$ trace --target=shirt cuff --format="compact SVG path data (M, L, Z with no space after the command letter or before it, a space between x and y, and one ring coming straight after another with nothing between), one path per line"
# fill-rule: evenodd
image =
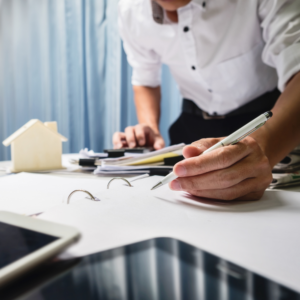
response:
M300 71L300 43L296 43L283 50L277 57L276 60L276 66L279 79L278 85L279 91L283 92L287 83L291 78L295 74Z
M133 69L132 78L132 85L139 86L156 87L160 86L161 82L161 71L159 67L159 70L155 70L155 71L151 69L151 70L142 69L142 70Z

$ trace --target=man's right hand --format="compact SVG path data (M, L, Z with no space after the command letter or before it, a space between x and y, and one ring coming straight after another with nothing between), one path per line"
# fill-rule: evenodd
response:
M165 143L160 133L155 131L148 125L139 124L135 126L130 126L125 129L125 132L118 132L114 133L113 137L113 141L114 149L124 148L127 147L131 148L140 147L153 147L156 151L164 147Z

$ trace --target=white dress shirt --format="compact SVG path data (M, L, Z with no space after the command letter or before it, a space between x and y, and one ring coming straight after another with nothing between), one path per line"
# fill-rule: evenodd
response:
M152 11L152 7L162 9L150 0L119 0L119 28L129 63L133 68L132 85L155 87L160 85L161 63L168 65L172 74L178 85L182 96L193 101L203 110L211 114L224 115L234 110L268 91L273 90L277 86L282 92L288 80L300 70L300 0L193 0L185 6L178 9L178 23L173 23L169 20L164 11L161 24L157 19L156 9Z

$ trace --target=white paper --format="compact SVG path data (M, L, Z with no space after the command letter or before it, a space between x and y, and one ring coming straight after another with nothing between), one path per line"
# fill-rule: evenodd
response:
M190 196L185 193L170 191L167 185L151 192L150 189L159 179L158 175L135 182L134 187L131 188L116 182L111 185L112 190L107 190L95 195L102 200L97 202L78 201L72 205L54 208L39 216L44 219L74 226L82 233L82 238L78 243L72 246L63 254L63 258L80 256L156 237L172 237L186 242L230 261L298 291L300 291L300 261L299 257L300 241L299 235L300 221L300 193L277 191L266 191L261 201L239 203L211 201Z
M88 148L84 148L86 149L81 149L79 153L81 158L103 158L108 157L108 153L96 153L92 150L88 150Z
M150 170L132 170L128 171L116 170L96 170L98 171L93 173L96 175L105 175L109 176L120 175L130 175L139 174L150 173Z
M183 142L182 144L174 145L157 150L152 152L148 152L140 155L138 157L134 156L126 156L118 158L113 158L109 159L101 160L101 164L102 166L115 165L121 166L121 165L125 166L129 164L136 163L140 162L153 157L171 152L178 153L178 155L181 155L181 151L182 149L185 145Z
M142 174L144 175L140 175L135 177L128 178L128 181L132 182L143 179L149 177L149 174Z
M150 165L129 166L118 166L114 165L102 166L98 166L96 170L94 172L95 175L102 174L112 174L110 175L117 174L129 174L127 175L133 174L146 173L150 173L150 170L161 169L166 169L170 171L171 172L173 168L172 166L166 166L159 164L152 164Z
M290 154L285 157L285 158L289 158L290 160L288 163L284 163L280 162L276 164L276 166L279 170L281 168L285 168L287 167L295 164L299 164L300 162L300 155L292 154Z
M39 213L51 207L66 203L68 196L73 190L82 189L86 190L93 194L93 195L106 188L109 179L101 180L94 176L89 179L75 178L69 178L57 177L43 174L19 173L20 174L6 176L0 178L0 210L4 210L12 212L30 215ZM72 202L77 200L84 199L87 195L84 193L76 193L72 198Z
M159 164L150 164L152 165L147 165L129 166L106 166L102 167L98 166L97 170L114 171L118 170L121 171L132 171L136 170L153 169L168 169L172 170L173 167L171 166L167 166Z

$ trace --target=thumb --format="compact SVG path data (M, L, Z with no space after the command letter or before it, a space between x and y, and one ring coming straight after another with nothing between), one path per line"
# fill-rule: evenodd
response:
M198 156L218 142L224 138L204 138L206 139L201 139L192 143L192 144L185 147L184 147L183 151L183 155L186 159L187 158Z
M165 147L165 143L162 137L161 136L157 136L154 141L154 142L153 146L155 150L157 150L161 149Z

